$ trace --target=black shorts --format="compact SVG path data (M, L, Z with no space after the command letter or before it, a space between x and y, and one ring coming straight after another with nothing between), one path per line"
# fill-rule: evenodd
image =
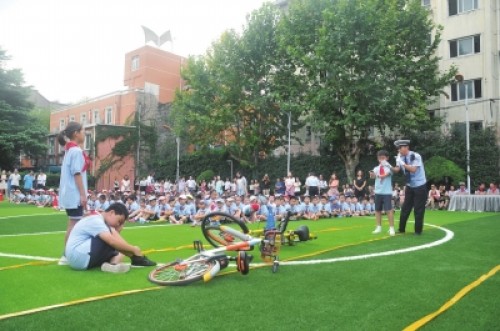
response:
M99 236L97 236L91 239L90 259L87 269L95 268L96 267L100 267L103 263L112 261L111 259L120 253L115 249L102 240Z
M375 197L375 211L390 211L393 209L392 204L392 195L380 195L376 194Z
M66 213L67 215L71 220L78 221L83 217L83 207L81 206L76 207L78 208L72 209L66 209Z

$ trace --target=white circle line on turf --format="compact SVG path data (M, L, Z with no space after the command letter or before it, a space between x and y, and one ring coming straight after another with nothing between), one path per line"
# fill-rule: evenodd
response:
M65 231L50 231L48 232L38 232L28 233L8 234L0 235L0 238L6 237L10 237L31 236L44 235L59 234L67 232ZM124 230L143 229L151 228L156 227L160 227L173 226L173 224L158 224L154 225L148 225L144 226L128 227L124 228Z
M349 256L326 259L320 259L300 261L280 261L280 265L307 265L329 263L341 262L348 261L360 260L384 256L394 255L407 253L430 248L441 245L453 239L454 235L454 232L446 228L431 224L427 223L426 226L434 227L445 232L445 236L438 240L425 244L401 249L382 252L361 255ZM252 264L252 266L262 266L268 264L260 263Z

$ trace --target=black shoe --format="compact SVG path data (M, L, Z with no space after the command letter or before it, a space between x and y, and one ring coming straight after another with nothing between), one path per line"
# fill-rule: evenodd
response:
M155 262L150 260L145 256L132 256L131 259L131 266L134 267L144 267L155 266L158 264Z
M420 232L415 232L414 235L419 236L423 234Z
M398 235L404 235L405 233L405 231L398 230L396 233Z

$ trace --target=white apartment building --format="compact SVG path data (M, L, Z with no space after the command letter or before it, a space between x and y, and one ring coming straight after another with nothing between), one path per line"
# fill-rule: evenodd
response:
M442 38L437 55L441 58L440 69L444 71L454 65L465 80L460 84L453 84L446 89L447 96L441 96L437 103L429 108L436 110L436 115L442 116L445 120L443 131L447 131L454 125L465 127L465 104L467 99L471 131L491 127L495 129L500 139L500 132L499 124L500 108L500 0L422 0L422 5L428 7L435 22L443 27Z

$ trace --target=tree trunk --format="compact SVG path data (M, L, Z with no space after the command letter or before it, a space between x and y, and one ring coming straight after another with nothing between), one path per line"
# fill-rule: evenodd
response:
M344 141L341 145L338 151L339 156L343 160L345 167L346 175L348 184L352 184L353 180L355 177L355 170L359 163L360 156L361 150L360 142L358 141L353 142L349 141Z

